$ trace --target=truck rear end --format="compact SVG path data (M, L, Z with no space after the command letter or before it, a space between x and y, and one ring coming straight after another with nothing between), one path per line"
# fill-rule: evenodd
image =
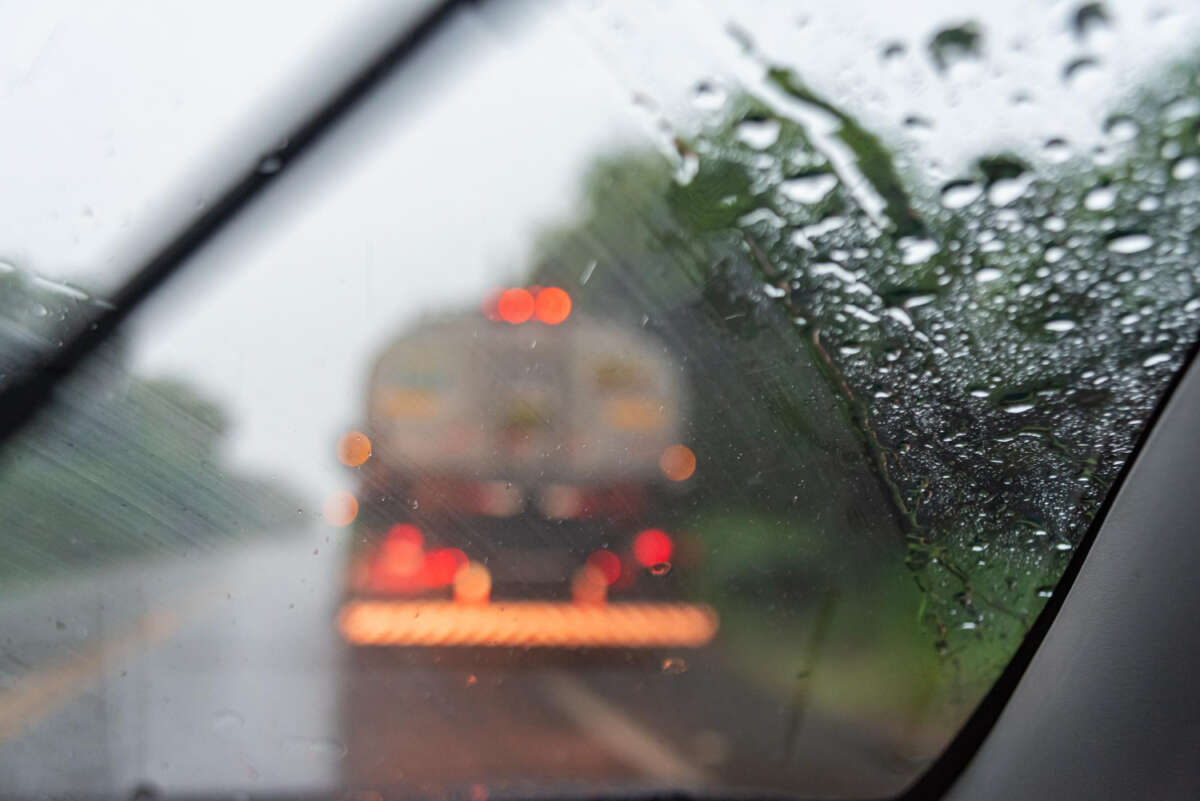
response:
M680 571L692 555L667 523L696 462L683 440L686 394L678 367L662 345L639 330L575 313L552 324L536 320L509 322L494 314L460 314L421 324L388 345L375 361L367 391L367 428L372 454L362 466L358 530L361 540L349 572L350 598L342 616L343 634L357 644L436 644L586 646L700 645L712 637L717 622L711 610L682 602Z

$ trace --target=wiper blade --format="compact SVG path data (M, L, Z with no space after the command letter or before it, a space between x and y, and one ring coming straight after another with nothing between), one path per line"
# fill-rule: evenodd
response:
M262 155L255 166L238 178L204 211L193 218L158 251L134 271L98 312L82 320L62 334L62 346L36 355L0 384L0 444L20 431L51 398L56 387L115 334L119 327L141 304L168 281L185 263L278 177L288 164L310 149L396 68L418 52L461 7L476 6L483 0L443 0L427 10L415 23L410 23L285 137L278 147Z

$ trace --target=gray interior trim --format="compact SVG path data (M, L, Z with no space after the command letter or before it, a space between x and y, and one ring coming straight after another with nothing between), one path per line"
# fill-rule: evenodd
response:
M1010 799L1068 801L1072 799L1200 799L1200 363L1194 363L1172 397L1119 492L1054 623L990 734L946 798L965 800Z

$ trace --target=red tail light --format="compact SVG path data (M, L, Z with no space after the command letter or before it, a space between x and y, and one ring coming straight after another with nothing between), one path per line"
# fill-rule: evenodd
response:
M674 545L669 535L658 529L648 529L639 533L634 539L633 550L635 558L640 565L648 568L669 562L674 550Z

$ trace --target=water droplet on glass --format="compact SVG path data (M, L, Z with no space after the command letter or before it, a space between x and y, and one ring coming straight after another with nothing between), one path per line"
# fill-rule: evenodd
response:
M693 93L693 102L697 108L708 111L713 111L721 108L726 100L726 93L724 89L713 83L704 81L697 84Z
M774 144L778 139L782 127L778 120L771 118L750 118L739 123L736 129L736 135L739 141L754 149L764 149Z
M1045 142L1043 149L1043 153L1048 160L1053 163L1062 163L1068 160L1071 154L1071 148L1065 139L1059 138L1051 138Z
M662 672L675 675L686 672L688 666L684 659L677 657L668 657L663 660L662 665Z
M968 23L938 31L930 41L928 47L930 56L939 71L945 72L956 64L969 59L978 59L982 49L982 33L974 23Z
M1120 142L1127 142L1133 139L1137 134L1139 129L1135 120L1128 116L1122 115L1118 115L1109 118L1106 122L1104 128L1104 132L1114 140Z
M655 564L649 568L649 572L653 575L658 576L663 576L669 573L672 567L670 562L661 562Z
M1110 236L1106 244L1107 249L1112 252L1122 254L1133 254L1147 250L1153 246L1154 240L1149 236L1143 233L1117 233Z
M1078 39L1086 39L1090 35L1107 28L1110 22L1107 10L1101 2L1091 2L1080 6L1072 16L1072 29Z
M1085 195L1083 203L1085 208L1092 211L1099 211L1111 209L1115 203L1116 197L1116 191L1114 187L1110 186L1099 186L1092 189Z
M983 192L983 186L977 182L962 180L950 182L944 185L941 192L941 199L942 205L949 209L957 209L965 207L980 197Z
M932 256L940 250L939 245L934 239L922 237L904 237L899 240L898 244L902 252L902 263L906 265L918 264L928 260Z
M780 190L783 195L794 201L805 204L813 204L817 203L826 197L838 183L837 177L829 173L818 173L810 175L797 177L785 181L780 184Z
M1083 56L1068 62L1063 69L1063 80L1074 88L1081 88L1094 79L1099 77L1100 70L1099 63L1095 58L1088 56Z
M924 133L930 130L933 126L931 120L920 115L914 114L909 114L903 118L902 125L907 128L916 132Z
M996 206L1004 206L1009 204L1021 197L1029 187L1031 180L1026 174L1010 178L1004 178L994 181L988 188L987 192L989 201Z
M974 276L976 281L982 283L988 283L997 280L1003 276L1003 272L997 268L985 267L977 271Z
M1185 180L1193 178L1200 173L1200 158L1194 157L1187 157L1176 162L1172 169L1171 176L1177 180Z
M1003 407L1004 411L1011 414L1017 414L1026 412L1033 409L1034 405L1030 403L1015 403Z
M1170 355L1165 353L1159 353L1148 357L1141 363L1145 367L1150 367L1170 361Z
M1076 322L1068 319L1056 319L1046 322L1044 326L1045 330L1058 333L1068 332L1076 328Z

